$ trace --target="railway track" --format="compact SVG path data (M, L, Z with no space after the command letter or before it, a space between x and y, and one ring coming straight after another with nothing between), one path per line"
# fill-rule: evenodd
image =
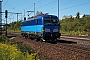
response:
M90 38L85 38L87 37L83 38L83 36L81 37L74 37L70 36L72 37L68 36L70 37L66 36L61 36L61 38L73 39L80 40L90 41Z
M66 43L72 44L73 43L82 44L86 45L90 45L90 36L75 36L67 35L63 35L60 37L61 38L57 40L57 42ZM20 33L16 32L10 33L12 32L8 32L8 34L21 35Z
M62 34L61 39L68 41L78 42L76 43L81 44L90 45L90 36L73 36L67 35L63 35Z
M59 40L58 40L57 44L48 43L46 42L47 43L43 42L39 42L41 41L37 42L35 40L27 39L23 38L20 34L21 33L8 33L8 35L12 35L10 36L15 35L15 38L14 36L13 41L18 42L23 42L21 43L31 47L32 48L36 51L38 51L40 54L40 59L43 60L89 60L90 58L90 45L80 44L78 44L75 42L70 41L66 39L64 41L63 39Z
M63 41L65 44L65 42L68 43L76 43L81 44L90 45L90 36L73 36L67 35L63 35L59 38L61 39L58 39L58 43L59 42ZM21 34L17 32L13 33L16 34L20 35ZM59 41L59 40L60 40L61 41Z

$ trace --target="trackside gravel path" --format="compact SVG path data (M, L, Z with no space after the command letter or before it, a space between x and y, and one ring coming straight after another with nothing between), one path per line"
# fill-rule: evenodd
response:
M36 51L40 53L40 59L43 60L90 60L90 45L76 44L61 43L60 42L56 44L54 44L42 42L38 41L40 42L36 42L35 40L26 39L24 38L19 34L15 34L16 36L13 40L13 41L18 42L23 42L21 43L31 47L32 48Z

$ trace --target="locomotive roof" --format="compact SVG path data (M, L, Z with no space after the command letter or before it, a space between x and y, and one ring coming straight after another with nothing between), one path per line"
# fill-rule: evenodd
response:
M40 16L37 16L37 19L41 19L42 17L45 18L49 18L50 16L54 18L57 18L57 16L53 15L44 15Z
M57 16L53 15L42 15L41 16L37 16L34 18L36 19L32 18L25 20L27 21L38 19L47 18L51 17L50 16L54 18L59 18ZM25 21L24 20L24 22L25 22Z

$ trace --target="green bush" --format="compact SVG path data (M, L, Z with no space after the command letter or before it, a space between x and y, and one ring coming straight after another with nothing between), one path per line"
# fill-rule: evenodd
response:
M0 42L6 44L11 44L11 41L8 37L4 36L0 36Z
M39 58L38 53L33 51L33 49L29 48L25 45L21 45L23 44L19 42L20 43L12 43L11 40L5 36L0 36L0 60L39 60ZM9 43L10 43L12 44L6 44ZM6 43L6 42L7 42L7 43Z
M39 59L37 56L38 53L29 54L28 51L27 51L23 53L19 50L18 50L17 46L13 45L8 45L0 43L0 60L32 60Z

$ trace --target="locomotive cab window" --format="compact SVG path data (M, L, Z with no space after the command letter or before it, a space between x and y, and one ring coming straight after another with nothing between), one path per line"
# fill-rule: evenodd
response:
M59 20L54 18L50 19L51 18L45 18L44 20L44 24L58 24L59 22Z
M52 23L57 23L57 21L58 20L54 19L50 21L52 21Z

